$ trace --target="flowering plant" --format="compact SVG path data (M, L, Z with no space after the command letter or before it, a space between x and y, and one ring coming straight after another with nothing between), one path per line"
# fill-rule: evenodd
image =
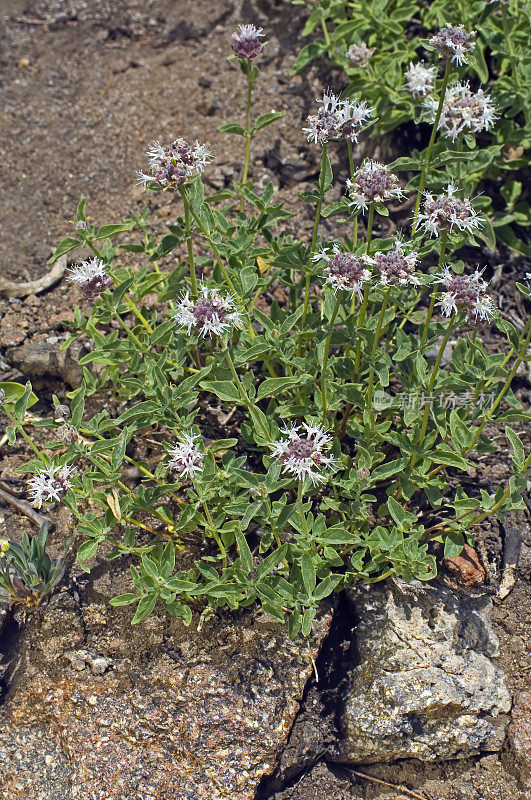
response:
M137 603L133 623L145 618L158 602L189 625L196 609L204 620L222 605L234 609L259 601L273 619L288 620L290 635L308 634L321 600L341 588L397 576L427 580L436 576L438 556L455 557L484 518L518 508L531 461L510 423L529 419L510 388L531 339L531 320L520 331L500 315L483 273L449 257L466 241L471 244L484 219L457 185L424 193L425 168L417 182L415 218L396 236L374 237L374 215L389 215L393 202L409 193L390 167L372 160L353 167L352 120L360 137L370 112L327 93L317 114L311 115L304 132L320 153L320 174L313 190L300 196L316 208L311 237L296 239L274 229L289 214L275 198L272 182L258 194L248 176L250 144L258 125L271 124L278 114L251 125L251 91L258 74L261 32L244 25L232 44L249 87L245 127L232 122L222 128L245 139L243 178L227 192L206 198L201 176L207 149L178 140L167 149L156 143L149 153L152 175L142 179L148 190L176 190L182 202L182 213L159 243L150 230L149 209L121 223L96 228L87 217L85 199L78 204L74 236L61 241L52 259L77 249L92 256L71 269L70 279L84 294L83 304L75 310L66 347L79 338L84 345L83 383L40 424L50 432L46 452L26 432L30 388L4 405L10 441L22 434L37 456L25 466L35 504L63 501L84 538L76 557L85 570L100 547L108 558L132 558L132 591L111 600L115 606ZM475 456L496 451L487 427L503 421L513 453L515 476L493 493L465 490L458 478L473 467ZM329 139L345 143L353 168L341 201L325 205L335 179L327 149ZM344 214L347 234L332 241L320 238L321 219L332 210ZM489 352L482 343L481 329L491 322L507 340L507 353Z
M293 72L302 71L312 60L322 55L346 72L342 98L362 96L375 113L370 134L379 136L397 128L402 140L422 144L409 155L400 157L391 166L397 172L406 171L409 177L408 189L416 189L423 166L430 162L430 189L437 191L454 180L469 198L481 193L474 201L474 207L482 212L485 221L477 235L493 250L500 241L522 255L531 256L523 229L529 226L529 208L524 185L516 173L526 164L525 152L530 145L529 111L531 100L527 52L529 20L525 4L514 1L455 3L439 0L427 4L416 0L369 0L363 3L347 3L342 0L293 0L294 4L307 6L310 13L301 35L313 38L299 53ZM437 117L438 141L428 141L430 127ZM436 90L437 73L445 74Z

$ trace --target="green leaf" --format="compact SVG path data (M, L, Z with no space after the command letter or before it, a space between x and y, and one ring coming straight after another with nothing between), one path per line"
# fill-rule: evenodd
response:
M260 116L256 121L252 129L253 134L265 127L271 124L285 115L286 111L276 112L272 111Z
M444 545L444 559L451 559L459 556L463 549L465 544L464 535L458 531L451 531L445 536Z
M133 220L129 220L120 224L108 225L100 227L94 237L94 241L96 241L114 236L121 233L131 230L135 224Z
M16 382L5 381L0 383L0 390L5 391L5 398L4 403L9 406L15 404L19 399L23 397L26 391L26 387ZM38 402L38 398L31 390L26 402L26 409Z
M236 529L235 536L242 564L246 572L249 573L253 568L253 557L245 536L241 531L237 530Z
M61 241L54 252L52 256L48 261L48 263L53 263L59 259L63 255L78 247L83 243L79 240L71 237L67 237Z
M525 453L521 439L511 427L505 425L505 433L510 442L513 452L513 460L517 473L522 470L525 460Z
M311 597L316 585L316 573L312 558L309 552L304 552L301 558L300 563L301 571L303 579L305 590L308 596Z
M227 123L219 126L218 130L221 132L225 132L235 134L244 137L246 133L245 129L240 125L236 123Z
M204 381L200 384L203 389L215 395L223 401L235 404L242 404L242 398L237 388L229 380L223 380L221 381Z
M114 598L110 599L109 603L111 606L118 607L125 606L137 601L140 597L140 594L130 593L126 593L121 595L115 596Z
M257 395L257 400L260 400L268 396L272 396L276 398L288 389L300 386L312 377L308 375L302 375L296 378L287 377L275 378L268 378L263 381L258 388Z
M144 620L153 610L156 604L158 597L157 593L153 593L143 597L139 602L134 616L132 620L132 624L136 624Z

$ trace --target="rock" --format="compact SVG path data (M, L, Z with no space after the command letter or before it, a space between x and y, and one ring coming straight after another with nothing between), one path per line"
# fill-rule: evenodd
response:
M511 715L511 722L508 729L509 739L513 750L515 754L520 775L519 776L524 789L531 792L531 687L523 691L516 696Z
M486 573L484 568L475 549L466 543L460 555L454 558L449 559L445 559L444 563L446 568L454 578L459 585L465 588L473 588L483 585L485 581Z
M7 352L7 356L11 364L31 379L49 377L60 378L74 388L80 385L82 378L82 370L69 351L61 351L57 345L52 345L41 337L36 337Z
M64 652L61 658L46 659L41 620L24 644L28 665L0 711L0 771L7 797L41 800L157 800L168 797L177 800L253 800L261 778L272 771L291 728L315 657L329 626L331 611L318 618L310 641L290 641L283 626L250 609L219 621L198 633L163 615L149 617L151 633L146 637L142 624L129 629L130 615L110 608L108 626L85 624L86 648ZM94 652L104 655L113 647L116 670L94 670ZM117 654L116 639L127 638L118 650L127 650L127 656ZM92 661L92 668L71 672L88 662L87 651ZM72 619L62 607L64 626ZM53 612L53 606L39 612L44 616Z
M440 586L399 583L380 589L365 587L350 594L358 616L357 637L359 664L353 671L341 718L342 737L336 760L352 763L388 762L399 758L436 759L464 758L485 751L498 751L503 745L510 701L504 675L489 658L497 654L498 643L489 620L490 599L485 597L473 598L459 596Z
M88 665L94 674L103 675L112 664L111 660L95 653L84 649L74 650L65 652L64 655L70 662L73 670L82 671Z

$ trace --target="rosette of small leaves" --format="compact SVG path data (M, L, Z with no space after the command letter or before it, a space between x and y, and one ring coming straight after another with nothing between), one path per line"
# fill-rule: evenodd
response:
M48 526L45 522L41 527L38 535L31 537L25 531L20 544L12 541L5 542L1 548L3 556L0 560L0 591L9 602L11 606L20 605L29 611L34 610L48 597L63 577L65 567L63 558L55 560L50 558L46 551L48 531Z

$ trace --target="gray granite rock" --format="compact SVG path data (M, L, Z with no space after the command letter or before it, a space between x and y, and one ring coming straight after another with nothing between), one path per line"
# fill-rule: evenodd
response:
M287 739L315 658L330 625L330 609L317 618L311 640L289 641L285 627L253 609L209 623L200 633L163 614L150 617L144 625L131 628L126 614L107 608L104 617L93 614L93 606L71 604L73 598L58 594L31 619L20 646L19 677L0 713L0 783L10 800L167 800L252 800L262 777L272 771ZM79 617L83 619L80 643Z
M483 752L500 750L503 745L511 700L503 674L490 659L497 654L498 643L489 620L490 598L461 596L437 585L391 584L383 588L367 587L350 594L358 617L357 634L359 661L352 674L352 681L342 711L342 737L337 760L353 763L389 762L395 759L412 757L424 760L436 758L462 758Z

